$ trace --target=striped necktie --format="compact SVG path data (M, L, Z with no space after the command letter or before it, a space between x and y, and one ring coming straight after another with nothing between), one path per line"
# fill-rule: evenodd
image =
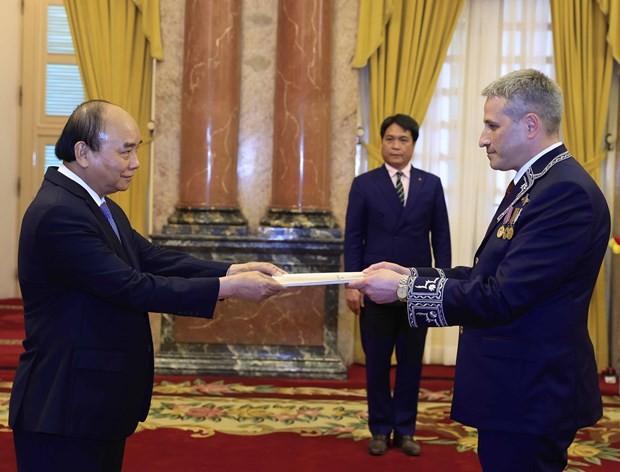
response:
M397 175L396 188L396 190L400 201L403 206L405 201L404 188L401 179L401 178L404 174L400 171L399 171L395 174Z
M106 202L104 201L100 206L101 211L103 212L106 218L110 224L115 233L119 240L120 240L120 234L109 208Z

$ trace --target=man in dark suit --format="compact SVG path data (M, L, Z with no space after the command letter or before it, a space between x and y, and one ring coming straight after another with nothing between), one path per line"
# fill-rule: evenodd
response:
M560 88L541 72L530 69L508 73L485 88L484 127L478 144L485 148L492 168L498 170L515 170L514 186L501 203L475 256L473 266L448 269L408 268L389 263L381 263L369 268L366 279L350 284L380 304L400 299L406 303L411 327L462 325L458 349L454 396L451 416L455 420L478 429L478 456L485 472L562 471L567 463L567 450L579 429L593 424L601 417L602 409L594 352L587 330L588 307L610 235L610 215L604 196L594 181L558 139L564 100Z
M344 260L346 271L360 271L370 265L384 260L406 265L432 265L434 256L436 266L445 267L451 265L451 253L449 223L442 185L438 177L413 167L410 163L419 131L418 123L408 115L398 114L385 119L380 129L384 165L354 179L350 192L345 225ZM347 304L354 313L360 315L360 329L362 345L366 359L367 398L371 438L367 448L371 455L383 455L386 451L393 431L394 444L409 455L420 455L420 446L413 438L416 423L418 396L426 329L411 330L408 325L406 308L402 303L380 305L364 298L357 290L347 289ZM390 382L391 358L394 348L397 362L395 386L392 397Z
M24 303L26 337L11 393L9 425L13 428L18 471L120 471L126 438L148 414L153 381L153 349L148 311L211 318L218 298L235 297L245 300L260 300L285 288L270 276L284 273L269 263L229 264L205 261L174 251L157 248L133 229L121 208L105 197L113 192L126 190L139 166L137 151L141 138L137 123L122 109L105 101L95 100L80 105L69 118L56 146L56 154L64 163L47 171L41 188L24 216L20 235L18 264L19 280Z

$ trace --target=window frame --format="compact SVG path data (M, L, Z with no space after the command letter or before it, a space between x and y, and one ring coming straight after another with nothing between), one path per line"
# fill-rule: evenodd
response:
M47 64L66 64L77 65L77 58L75 54L50 54L47 47L48 31L48 6L64 6L63 0L23 0L23 7L21 100L22 110L20 131L19 200L20 219L39 189L45 170L45 146L54 146L66 122L68 116L46 115Z

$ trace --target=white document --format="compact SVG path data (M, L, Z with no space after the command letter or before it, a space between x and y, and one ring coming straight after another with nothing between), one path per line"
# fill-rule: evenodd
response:
M286 274L278 276L273 276L274 279L283 285L291 287L292 286L308 286L319 285L342 284L351 282L363 278L363 272L330 272L328 273L306 273Z

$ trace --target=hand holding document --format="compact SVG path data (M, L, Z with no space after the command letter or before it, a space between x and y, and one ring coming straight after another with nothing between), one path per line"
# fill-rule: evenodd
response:
M285 274L272 277L280 283L288 287L297 286L330 285L331 284L343 284L352 282L363 278L364 274L361 272L330 272L326 273L307 273Z

